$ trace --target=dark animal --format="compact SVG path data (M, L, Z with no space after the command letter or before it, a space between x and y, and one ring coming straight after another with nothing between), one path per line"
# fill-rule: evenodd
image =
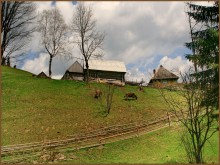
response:
M95 92L94 98L97 98L97 100L100 96L101 98L102 92L100 89L96 89Z
M126 101L128 98L132 98L137 100L137 95L136 97L135 93L126 93L124 97Z
M144 90L142 86L139 86L139 91L144 92Z

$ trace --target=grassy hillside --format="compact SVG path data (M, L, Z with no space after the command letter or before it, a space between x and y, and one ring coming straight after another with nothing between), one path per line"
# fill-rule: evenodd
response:
M107 163L105 164L120 163L131 164L137 163L142 164L156 164L165 163L169 164L178 163L188 163L184 149L183 145L180 142L180 133L179 135L180 128L172 127L154 132L135 138L109 144L107 144L102 148L99 147L86 149L81 150L72 152L67 150L64 154L68 161L62 161L68 163L89 163L100 164ZM213 163L213 162L217 164L219 162L218 157L219 149L218 132L214 134L214 135L205 146L205 159L206 163ZM69 161L68 159L73 159Z
M31 73L7 67L2 67L2 145L6 145L39 141L46 139L50 139L61 138L73 134L116 124L128 123L134 121L143 120L152 120L158 116L165 115L168 109L160 94L156 89L150 88L144 88L144 92L139 92L136 87L127 86L123 87L116 87L113 99L113 103L111 111L109 115L105 118L105 102L106 86L103 84L91 83L87 85L83 82L77 82L65 80L56 80L44 79L33 77ZM62 163L187 163L184 151L179 139L181 130L172 127L154 132L135 138L109 144L106 144L103 149L98 147L85 149L77 151L67 151L63 152L67 160ZM205 156L205 161L211 163L213 162L218 163L218 133L216 133L206 145ZM138 100L132 101L124 101L123 97L126 92L134 92L138 95ZM102 89L103 93L103 98L98 100L93 97L96 88ZM175 91L169 94L176 95Z
M106 144L104 146L92 147L84 149L74 151L72 147L63 149L58 149L58 148L44 152L39 153L40 155L36 157L34 153L29 153L29 158L22 161L19 163L32 163L43 164L47 163L84 164L111 164L115 163L136 164L134 163L143 164L161 164L165 163L168 164L179 163L184 164L188 163L184 149L180 139L181 135L181 127L173 126L167 128L159 130L137 137L112 143ZM205 150L204 155L205 163L213 163L218 164L219 160L218 157L219 149L218 132L216 132L205 146ZM42 159L42 154L44 158L46 153L53 153L56 155L62 155L63 159L59 160L51 161L50 159ZM10 161L15 158L13 157L3 157L1 161Z
M7 67L2 67L2 145L24 143L64 137L72 134L115 124L127 123L143 119L148 120L154 119L158 116L164 115L167 111L166 105L160 94L156 89L150 88L144 88L145 92L141 92L137 90L137 87L125 86L127 87L116 87L113 99L112 108L110 114L106 117L104 117L105 105L105 97L99 100L94 98L94 92L96 88L101 88L105 96L106 84L91 83L88 85L83 82L79 82L66 80L52 80L33 77L31 73ZM138 97L138 101L126 101L123 99L125 92L135 92Z

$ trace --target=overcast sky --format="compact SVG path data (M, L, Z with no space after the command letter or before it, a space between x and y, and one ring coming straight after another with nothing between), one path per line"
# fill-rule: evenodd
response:
M91 5L93 9L95 17L97 21L97 28L101 31L105 31L106 35L104 42L104 55L103 59L110 60L119 60L125 63L127 70L126 76L127 80L139 81L143 78L147 83L152 75L153 69L158 68L160 64L166 68L175 72L187 70L186 69L192 64L185 59L185 54L190 53L188 49L184 47L184 43L190 41L189 31L189 27L186 14L184 12L186 8L184 2L112 2L85 2L86 5ZM48 69L49 57L40 45L40 35L36 32L30 45L29 57L24 61L17 64L21 69L29 71L38 75L42 70L48 75ZM76 2L63 2L59 1L55 3L47 1L49 2L37 2L37 11L39 13L45 9L49 9L55 6L60 9L67 24L69 24L77 4ZM58 57L54 57L52 64L52 77L57 79L61 78L66 70L77 58L69 59ZM72 51L73 53L73 57L78 57L82 58L78 49L75 46Z

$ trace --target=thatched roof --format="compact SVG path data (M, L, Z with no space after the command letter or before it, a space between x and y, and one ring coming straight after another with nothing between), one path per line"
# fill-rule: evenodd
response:
M179 77L172 73L166 69L161 65L160 65L159 69L155 72L152 78L152 80L156 80L169 79L176 79L176 81Z

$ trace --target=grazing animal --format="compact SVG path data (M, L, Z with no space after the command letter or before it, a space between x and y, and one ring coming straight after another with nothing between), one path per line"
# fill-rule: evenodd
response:
M142 86L139 86L139 91L144 92L144 90Z
M128 98L132 98L137 100L137 95L136 97L135 93L126 93L124 97L126 101Z
M97 98L97 100L100 96L101 98L102 92L100 89L96 89L95 92L94 98Z

